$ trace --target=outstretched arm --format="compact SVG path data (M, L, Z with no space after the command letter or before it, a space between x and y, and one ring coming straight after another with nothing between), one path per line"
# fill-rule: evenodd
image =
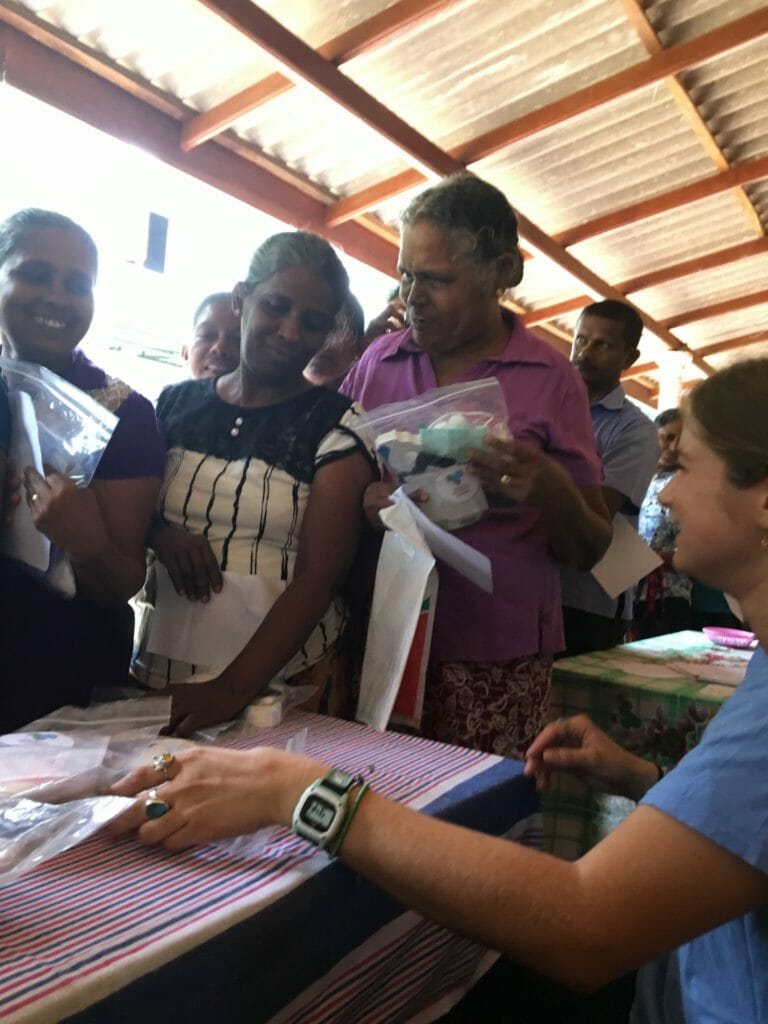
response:
M360 452L354 453L319 468L314 478L302 526L293 579L275 603L244 649L215 680L201 685L179 684L171 687L173 702L171 716L177 735L187 735L199 728L231 718L261 692L297 651L325 613L350 568L356 550L362 523L362 495L374 476L371 464Z
M652 807L641 806L579 862L569 863L509 841L490 837L413 812L371 791L365 795L344 841L340 858L408 906L452 929L468 935L553 978L578 989L592 989L680 943L767 902L768 878L709 840ZM201 748L177 758L161 793L172 809L162 818L148 822L141 798L110 829L118 834L138 827L141 840L173 849L254 830L264 824L288 824L299 796L310 782L327 774L327 766L268 747L245 752ZM157 783L157 774L150 765L134 771L112 791L130 796Z

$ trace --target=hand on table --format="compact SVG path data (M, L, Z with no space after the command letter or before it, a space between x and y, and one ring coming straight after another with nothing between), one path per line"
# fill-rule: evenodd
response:
M150 529L149 543L160 561L166 568L177 594L193 601L208 602L211 591L219 594L223 585L223 577L217 560L206 537L166 523L156 522Z
M67 553L73 561L86 562L96 559L108 547L110 543L97 497L91 488L77 486L71 479L57 472L49 472L44 478L33 467L26 467L23 473L23 483L29 508L36 528Z
M178 683L169 685L167 692L171 695L172 700L169 726L164 730L164 734L182 737L188 737L197 730L231 720L239 714L257 695L242 687L236 687L223 673L211 681L199 683Z
M107 827L110 834L119 835L137 830L140 841L151 844L162 843L167 849L177 849L252 832L265 825L290 823L293 808L301 793L312 781L327 774L327 767L296 755L266 747L246 751L201 747L175 756L165 772L158 771L151 763L136 769L110 788L110 793L125 796L140 795L134 804ZM162 817L150 820L146 815L145 801L150 788L156 788L158 797L171 807Z
M549 788L552 770L561 770L574 775L586 784L600 792L621 795L637 800L657 781L658 773L655 765L626 751L612 740L584 714L567 719L561 719L546 726L527 750L524 774L535 779L539 791Z

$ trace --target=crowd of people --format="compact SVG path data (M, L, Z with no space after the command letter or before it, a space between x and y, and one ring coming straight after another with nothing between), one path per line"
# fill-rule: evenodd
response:
M7 554L0 556L3 681L0 691L0 732L9 732L67 703L87 704L96 685L135 686L172 696L169 730L180 736L233 719L276 680L305 694L311 710L352 718L371 571L360 549L377 549L394 485L378 460L365 413L449 385L495 377L507 403L506 432L471 450L469 466L488 495L489 511L456 533L492 563L492 595L443 563L425 687L422 736L526 760L526 773L544 789L554 768L574 772L598 788L628 796L642 804L609 837L574 864L417 815L365 788L338 808L345 816L341 858L416 909L575 989L592 989L640 965L632 1021L768 1019L768 941L760 910L766 899L767 838L762 827L761 746L768 724L765 655L760 647L741 686L706 732L703 743L667 775L618 747L584 716L547 725L553 658L616 645L631 631L646 637L696 625L695 587L733 594L761 643L767 641L768 535L768 359L735 365L709 378L653 423L623 394L620 375L637 359L643 324L633 307L611 299L586 306L577 322L571 361L531 334L499 300L520 282L523 271L515 214L503 193L470 174L461 173L419 193L402 214L398 293L367 328L342 262L327 241L301 230L274 235L257 248L241 283L200 301L183 354L190 378L163 390L156 406L97 367L79 349L93 318L98 255L90 235L62 214L29 208L0 223L0 326L3 359L43 366L115 414L118 422L87 487L58 472L8 462L13 438L8 396L0 380L0 532L24 510L74 575L74 596ZM160 818L148 821L142 796L113 828L173 849L292 820L306 788L324 779L330 766L262 747L248 752L200 749L169 761ZM159 645L152 625L175 603L209 616L234 578L255 605L243 642L230 650L212 632L203 657L184 657ZM660 568L627 593L610 599L589 571L610 546L614 516L624 516L663 560ZM114 791L131 796L156 785L152 767L133 771Z

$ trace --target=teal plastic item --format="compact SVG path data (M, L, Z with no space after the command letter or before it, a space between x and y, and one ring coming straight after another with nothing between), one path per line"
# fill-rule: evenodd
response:
M487 425L475 426L467 424L460 426L436 425L419 427L419 435L423 448L434 454L453 459L458 462L464 462L468 460L468 450L481 447L489 429Z

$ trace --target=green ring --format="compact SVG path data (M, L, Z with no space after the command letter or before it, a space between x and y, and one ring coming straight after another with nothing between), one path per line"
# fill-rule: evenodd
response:
M148 819L156 819L165 815L171 808L167 802L162 800L149 798L145 802L145 814Z

